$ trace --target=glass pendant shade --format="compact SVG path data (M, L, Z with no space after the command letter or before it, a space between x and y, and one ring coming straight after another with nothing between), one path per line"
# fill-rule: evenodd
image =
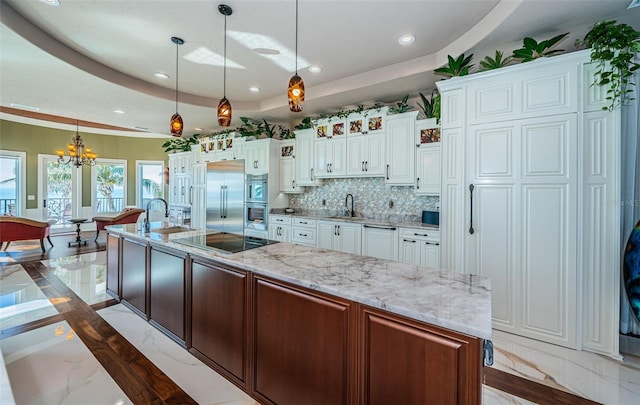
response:
M171 118L170 124L171 130L171 135L175 137L181 137L183 132L183 120L181 116L176 112Z
M232 109L231 105L229 101L225 96L220 100L217 111L218 119L218 124L221 126L226 127L230 126L231 121L232 117Z
M291 77L288 88L288 99L290 110L293 112L301 112L304 106L305 90L304 83L301 77L297 74Z

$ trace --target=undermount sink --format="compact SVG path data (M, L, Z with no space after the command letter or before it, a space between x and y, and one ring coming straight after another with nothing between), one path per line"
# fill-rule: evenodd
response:
M170 226L172 227L156 228L150 229L150 233L166 234L170 234L189 231L191 229L187 227L177 226Z

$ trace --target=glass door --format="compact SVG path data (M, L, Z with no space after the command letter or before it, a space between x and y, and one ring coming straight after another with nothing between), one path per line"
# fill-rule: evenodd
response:
M40 155L39 163L42 175L40 176L41 188L39 206L42 210L43 221L52 221L51 231L52 233L72 230L73 225L69 223L69 219L78 217L80 212L81 202L81 180L82 168L77 168L70 164L59 164L57 156L45 155Z
M24 203L23 199L24 193L25 170L24 166L26 153L22 152L6 151L0 149L0 215L23 216Z

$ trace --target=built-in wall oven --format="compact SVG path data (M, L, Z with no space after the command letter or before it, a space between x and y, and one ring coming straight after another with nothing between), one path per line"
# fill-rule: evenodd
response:
M244 225L246 229L262 230L267 231L268 207L268 175L254 175L248 174L246 177Z

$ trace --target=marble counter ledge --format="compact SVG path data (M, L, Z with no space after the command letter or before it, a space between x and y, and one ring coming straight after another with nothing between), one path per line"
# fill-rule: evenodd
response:
M175 239L205 233L201 230L166 235L160 240L150 239L130 225L117 225L109 228L109 232L126 236L144 239L195 255L213 258L221 263L303 287L340 297L438 326L485 339L491 339L491 295L489 279L475 275L456 273L446 270L429 268L369 257L287 243L279 243L228 255L220 255L205 248L197 248L174 242Z
M439 230L439 226L435 225L425 224L415 221L407 221L388 219L369 218L358 216L354 217L344 216L332 211L322 212L323 213L313 212L308 212L304 211L300 212L288 213L284 212L284 209L272 209L269 215L283 215L300 218L304 218L316 220L325 220L343 222L348 222L393 227L399 227L421 229Z

